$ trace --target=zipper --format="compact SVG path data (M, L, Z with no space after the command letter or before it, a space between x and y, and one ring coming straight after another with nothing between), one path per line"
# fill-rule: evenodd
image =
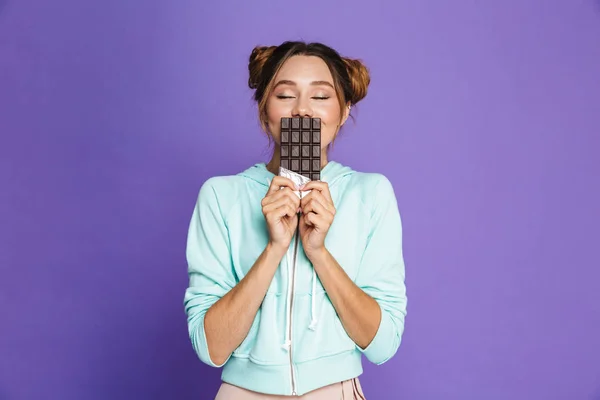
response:
M289 352L290 370L292 389L292 395L296 397L296 385L294 372L293 365L293 358L292 354L293 342L292 336L293 326L293 320L292 315L294 299L295 280L297 256L299 243L299 224L296 229L295 238L294 249L294 253L292 267L292 276L291 297L289 313L290 324L289 325L289 335L290 345Z

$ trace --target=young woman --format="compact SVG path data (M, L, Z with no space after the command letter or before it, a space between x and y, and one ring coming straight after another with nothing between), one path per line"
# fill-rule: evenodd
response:
M273 399L297 396L307 399L364 399L358 377L362 373L361 354L374 364L382 364L395 354L401 342L407 305L401 222L393 187L383 174L362 173L327 158L328 149L350 114L351 107L365 97L370 78L366 67L359 61L341 57L336 51L320 43L286 42L279 46L256 47L249 58L249 86L254 89L262 127L275 143L279 143L281 117L317 117L321 119L322 168L320 181L312 181L299 188L290 180L278 175L279 149L277 144L270 162L257 164L236 175L209 178L201 187L189 228L187 250L190 279L184 302L192 345L201 360L210 366L223 367L222 384L216 399Z

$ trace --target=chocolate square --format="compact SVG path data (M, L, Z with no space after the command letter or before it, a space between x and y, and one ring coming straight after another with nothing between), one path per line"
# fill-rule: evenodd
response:
M292 118L291 121L291 129L295 130L299 130L300 128L300 118Z

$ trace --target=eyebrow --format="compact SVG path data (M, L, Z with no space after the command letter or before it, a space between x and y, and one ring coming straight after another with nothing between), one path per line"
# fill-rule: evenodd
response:
M284 85L297 86L296 82L289 80L281 80L273 87L275 88L279 86L280 85ZM334 89L335 89L333 85L329 82L320 80L322 81L315 81L311 82L311 86L316 86L323 85L328 86Z

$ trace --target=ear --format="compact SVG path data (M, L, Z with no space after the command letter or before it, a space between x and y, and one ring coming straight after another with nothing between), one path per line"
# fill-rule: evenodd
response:
M349 117L351 109L351 105L350 102L347 102L346 106L344 109L344 113L342 117L342 121L341 122L340 127L343 126L346 121Z

